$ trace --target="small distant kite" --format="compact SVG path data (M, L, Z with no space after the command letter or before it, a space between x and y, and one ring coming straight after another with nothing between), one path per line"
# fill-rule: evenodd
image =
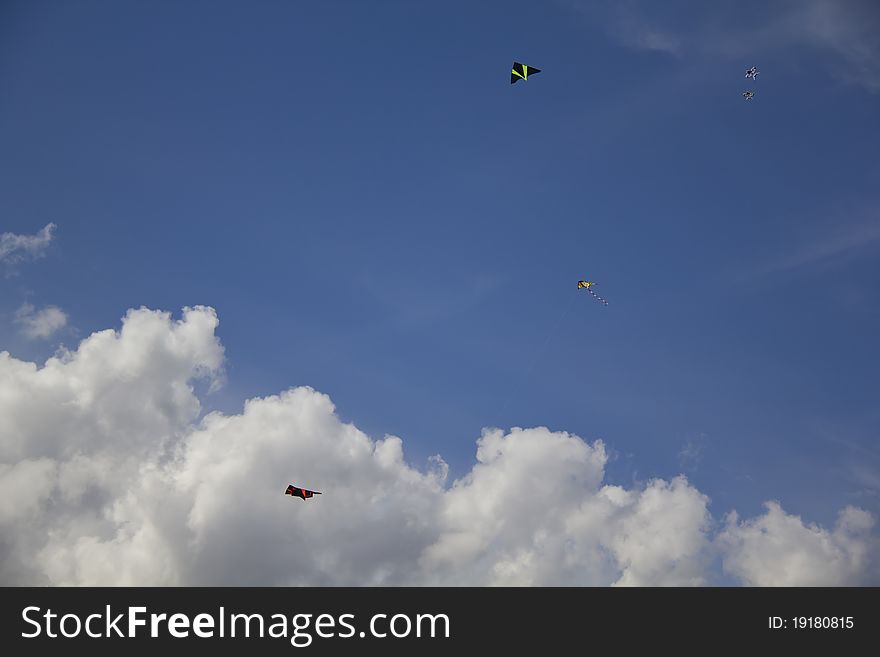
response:
M747 100L751 100L754 96L754 92L748 90L742 93L743 97Z
M745 77L749 79L756 80L756 78L759 73L758 68L754 66L746 70L746 72Z
M322 493L301 488L295 486L291 484L287 488L285 494L294 496L299 497L304 500L311 498L315 495L323 494Z
M586 289L589 294L596 300L604 305L608 306L608 301L601 297L592 290L592 287L597 283L590 281L586 281L582 280L577 283L577 289Z
M527 80L528 76L541 72L541 69L528 66L514 61L511 76L511 84L515 83L520 79Z

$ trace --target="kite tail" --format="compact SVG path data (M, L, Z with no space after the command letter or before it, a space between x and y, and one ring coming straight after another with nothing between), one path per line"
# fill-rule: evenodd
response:
M591 289L587 288L587 290L596 300L605 305L608 305L608 301L603 298L597 294Z

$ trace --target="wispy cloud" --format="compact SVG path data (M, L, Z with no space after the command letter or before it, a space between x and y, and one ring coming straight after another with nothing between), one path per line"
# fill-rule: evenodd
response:
M25 303L16 311L15 322L21 326L22 333L27 337L33 339L41 338L46 339L65 326L67 322L67 315L59 308L55 306L48 306L38 310L31 303Z
M629 10L623 5L618 5L610 27L611 34L619 39L624 45L637 50L655 51L674 55L679 54L682 48L682 41L678 36L668 31L652 25L635 13Z
M880 4L872 0L801 0L780 3L776 11L764 17L756 26L724 32L716 28L704 35L701 44L704 49L734 56L741 56L759 51L770 51L802 47L812 49L827 56L827 68L842 81L858 85L872 92L880 92Z
M880 4L872 0L811 0L789 4L791 8L781 24L781 31L793 43L800 42L838 56L841 60L836 67L838 73L846 80L861 85L874 92L880 92Z
M869 464L857 464L852 467L852 476L854 480L861 488L861 493L874 496L880 494L880 472Z
M43 256L53 238L53 233L56 227L55 223L49 223L36 234L30 235L7 232L0 234L0 262L11 264L19 262L27 258L37 258Z
M740 58L795 48L807 48L826 55L828 69L841 80L858 85L872 92L880 93L880 4L874 0L785 0L771 4L760 4L734 12L715 3L676 5L672 12L668 3L663 3L663 15L658 14L658 3L623 1L613 3L564 0L566 4L587 16L623 45L637 50L660 51L672 54L715 55ZM684 23L669 27L666 16L675 13Z
M697 470L701 461L705 447L706 435L702 433L694 437L689 438L682 447L678 455L679 465L683 472L692 472Z
M759 274L792 270L812 266L829 266L859 255L870 249L880 247L880 217L872 220L853 224L840 228L830 234L805 242L761 267Z
M679 54L683 46L681 38L670 30L662 27L653 20L645 16L644 11L634 3L620 0L613 2L584 2L580 0L563 0L564 4L584 15L592 22L597 22L612 37L627 47L637 50L660 52L675 55Z

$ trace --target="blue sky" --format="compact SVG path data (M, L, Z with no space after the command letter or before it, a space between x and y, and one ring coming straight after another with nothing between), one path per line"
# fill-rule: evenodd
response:
M758 513L764 500L779 499L787 511L827 525L847 503L879 513L880 319L880 82L875 7L854 1L820 21L825 3L813 15L791 3L732 3L697 10L685 3L515 2L83 2L6 2L0 10L0 232L35 234L51 221L58 227L44 258L8 265L0 284L0 346L19 358L42 362L62 343L70 347L139 306L174 311L200 303L217 309L226 357L227 385L205 398L206 408L237 412L245 399L307 384L331 396L341 417L374 436L399 435L414 464L440 452L455 477L469 470L482 427L542 426L604 440L613 455L607 478L625 484L682 473L712 500L712 512ZM13 319L23 303L63 308L69 324L48 340L27 340ZM508 84L513 59L543 69L526 83ZM597 280L607 308L576 292L579 278ZM742 77L751 64L762 71L755 83Z

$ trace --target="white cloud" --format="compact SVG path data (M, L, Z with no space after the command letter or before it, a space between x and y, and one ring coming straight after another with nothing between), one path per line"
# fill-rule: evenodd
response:
M518 585L605 585L609 584L656 585L702 584L701 567L707 545L708 500L681 478L669 483L657 480L640 491L602 485L607 455L602 441L589 444L570 434L541 428L512 430L508 435L499 430L486 431L478 442L477 465L445 494L439 521L439 537L423 554L422 565L434 583Z
M202 376L214 381L222 374L223 350L215 334L218 321L212 308L185 309L181 321L148 309L128 311L120 331L100 331L41 367L0 352L0 584L183 585L421 585L425 584L524 585L696 585L712 582L711 561L722 548L728 570L748 583L761 583L766 576L752 567L754 548L742 535L751 525L728 524L716 545L708 498L681 477L629 489L604 483L607 456L604 443L541 427L485 430L477 443L477 461L469 473L448 485L446 464L436 456L422 469L405 462L402 440L391 435L376 441L338 418L330 398L306 386L247 401L241 413L201 415L192 380ZM851 541L865 536L868 514L852 509L834 532L816 531ZM868 560L849 558L847 567L829 569L828 577L851 581L866 577ZM308 503L282 494L290 481L325 493ZM768 528L786 539L789 525L777 522Z
M49 223L44 228L34 235L21 235L9 232L0 234L0 262L15 263L28 257L37 258L42 256L53 238L53 232L56 227L55 223Z
M22 333L30 339L40 338L46 339L65 326L67 322L67 316L58 306L48 306L38 310L31 304L25 303L16 311L15 318L16 323L20 325Z
M765 515L751 520L740 522L735 512L728 515L725 528L718 538L723 554L723 566L725 570L749 585L770 586L851 586L863 584L867 575L876 581L877 540L870 533L875 520L865 511L849 506L840 512L835 528L830 531L812 524L806 526L798 516L786 514L777 502L768 502Z

